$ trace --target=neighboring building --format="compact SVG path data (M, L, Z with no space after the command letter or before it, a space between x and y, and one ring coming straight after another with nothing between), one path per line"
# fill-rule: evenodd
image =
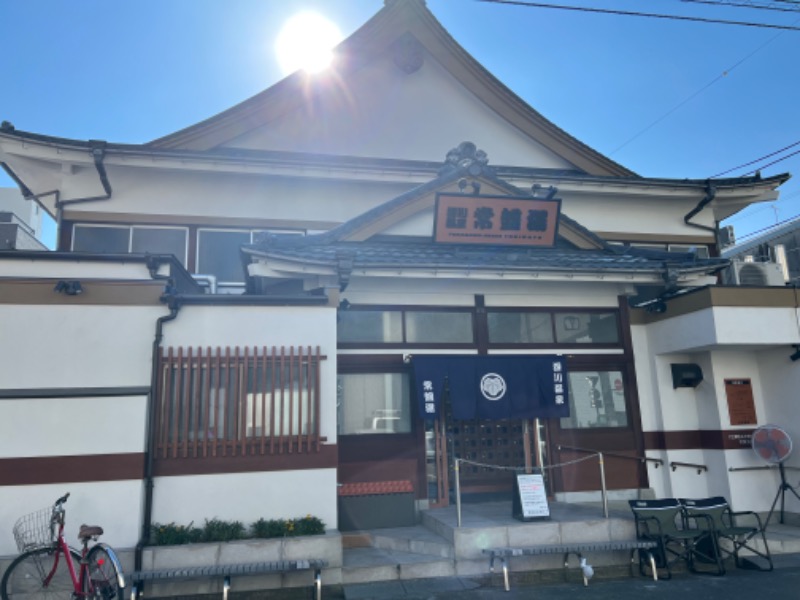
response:
M706 180L643 178L574 139L524 103L457 45L421 0L394 0L340 46L334 72L312 78L300 72L207 121L143 145L72 140L6 129L0 131L0 162L59 223L56 253L0 252L0 382L0 532L24 509L72 489L74 524L90 518L103 521L116 545L133 546L145 537L147 523L289 517L311 513L337 528L337 485L387 481L410 482L418 509L451 502L453 456L471 461L460 472L464 493L509 493L512 481L506 467L557 465L586 455L581 449L604 451L608 488L630 497L649 487L660 496L726 495L741 509L768 510L776 485L773 472L734 470L762 465L746 443L755 426L776 421L798 436L792 392L800 383L788 355L800 340L797 299L790 290L717 287L717 273L729 264L718 255L715 224L751 203L774 199L787 176ZM549 493L568 500L597 496L600 484L596 461L585 461L546 471ZM0 537L0 554L12 553L11 540Z
M41 242L42 236L42 209L38 203L24 198L16 188L0 188L0 250L47 250L46 246Z
M756 236L749 237L746 241L723 248L723 256L734 262L727 274L727 278L731 283L771 285L796 285L800 279L800 219L794 219L770 228Z

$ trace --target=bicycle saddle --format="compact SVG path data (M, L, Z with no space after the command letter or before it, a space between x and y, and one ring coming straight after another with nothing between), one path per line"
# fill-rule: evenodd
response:
M104 531L101 526L90 526L85 524L81 524L78 537L82 540L87 540L102 535Z

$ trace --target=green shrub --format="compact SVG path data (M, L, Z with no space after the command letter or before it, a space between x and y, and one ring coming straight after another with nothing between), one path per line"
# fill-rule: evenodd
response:
M150 544L154 546L177 545L204 542L222 542L252 538L266 539L270 538L325 534L325 524L321 519L309 515L293 519L273 519L267 520L262 518L252 524L248 530L240 521L226 521L214 518L206 521L203 528L193 527L193 523L184 526L173 523L163 524L156 523L152 525Z
M203 530L203 541L212 542L223 541L230 541L242 539L246 537L245 533L246 531L244 525L239 521L225 521L215 518L210 520L206 520Z
M156 523L151 526L151 544L159 546L164 545L177 545L193 543L202 541L203 535L203 530L198 528L193 527L193 522L186 526L173 523L163 524Z

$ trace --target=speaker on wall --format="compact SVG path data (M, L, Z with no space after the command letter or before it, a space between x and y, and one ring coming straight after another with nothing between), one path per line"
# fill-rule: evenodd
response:
M689 387L696 388L703 380L703 375L702 370L699 365L692 363L673 363L671 365L673 384L673 389L684 387Z

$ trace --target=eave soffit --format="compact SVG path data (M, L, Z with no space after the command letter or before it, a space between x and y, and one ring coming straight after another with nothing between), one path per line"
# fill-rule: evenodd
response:
M457 80L485 104L533 140L590 175L630 177L636 174L571 136L537 112L485 69L455 41L420 0L396 0L388 3L371 19L335 49L336 65L326 74L312 78L300 70L249 99L206 120L150 142L144 146L157 149L211 150L270 122L295 109L299 104L311 102L328 88L325 83L344 80L376 57L390 51L405 56L413 68L413 53L407 46L418 43Z

